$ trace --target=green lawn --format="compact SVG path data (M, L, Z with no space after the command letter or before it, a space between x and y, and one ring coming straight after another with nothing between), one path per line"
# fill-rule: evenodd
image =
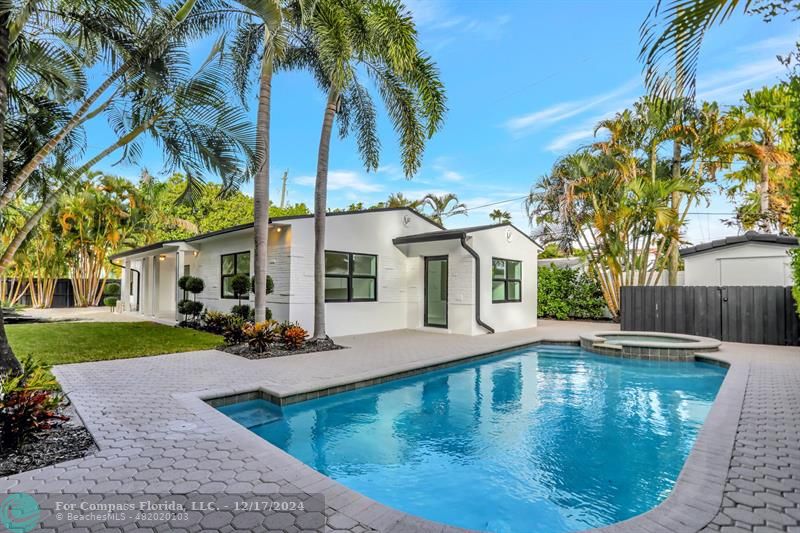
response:
M212 348L224 343L220 336L185 328L179 328L148 322L111 323L74 322L6 325L6 329L12 347L20 360L28 355L48 365L129 358Z

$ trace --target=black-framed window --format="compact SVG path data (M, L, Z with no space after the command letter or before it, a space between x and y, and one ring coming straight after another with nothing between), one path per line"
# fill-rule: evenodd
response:
M522 265L520 261L510 260L498 258L492 258L492 303L511 302L521 302L521 287Z
M239 274L250 276L250 251L221 255L221 297L233 299L238 297L234 293L231 287L231 281L233 277Z
M330 302L344 302L377 301L377 255L334 251L325 251L325 301Z

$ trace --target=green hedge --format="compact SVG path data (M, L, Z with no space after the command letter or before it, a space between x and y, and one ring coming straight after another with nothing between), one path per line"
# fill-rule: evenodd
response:
M540 267L538 275L538 316L542 318L554 318L559 320L574 319L600 319L605 317L604 313L606 306L599 284L593 279L580 270L569 268L558 268L554 266Z

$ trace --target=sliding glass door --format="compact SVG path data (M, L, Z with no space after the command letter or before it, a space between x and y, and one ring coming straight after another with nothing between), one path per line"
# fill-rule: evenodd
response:
M425 257L425 280L424 325L431 327L439 327L446 328L447 326L448 261L447 256Z

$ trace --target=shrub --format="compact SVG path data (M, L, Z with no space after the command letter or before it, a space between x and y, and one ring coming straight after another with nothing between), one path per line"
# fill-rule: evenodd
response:
M68 419L57 412L63 401L61 394L57 390L58 386L55 380L40 363L34 363L30 357L22 360L22 372L17 375L7 373L0 376L0 451L17 449L37 431L49 429Z
M538 316L563 320L572 318L579 319L599 319L604 317L606 306L599 284L592 278L579 270L568 268L561 269L554 266L540 267L538 278Z
M181 290L185 291L189 290L187 288L187 281L193 278L190 276L183 276L179 278L178 282L178 286Z
M274 289L274 282L271 276L267 275L266 280L266 294L268 295L273 293ZM255 276L253 276L250 281L251 287L251 292L255 293Z
M198 302L186 299L185 299L178 302L177 307L178 312L184 315L185 319L190 316L195 320L202 312L204 307L202 302Z
M259 352L263 352L267 351L269 344L274 343L278 338L275 329L275 323L269 319L264 321L252 324L248 323L243 328L243 333L250 347Z
M231 289L236 297L239 299L239 303L241 306L241 300L242 296L250 292L250 278L242 274L237 274L231 278Z
M119 283L113 282L115 283L107 283L104 288L104 296L111 297L119 298L121 291L121 287Z
M118 298L113 296L106 296L103 300L103 304L108 307L112 307L111 308L115 307L118 301Z
M202 318L205 328L209 332L217 334L221 334L231 316L230 314L214 311L206 311L201 318Z
M195 295L195 296L203 291L205 287L204 281L200 278L194 277L189 277L185 284L185 289Z
M250 320L251 312L251 307L246 304L242 304L238 305L234 305L231 309L231 314L240 317L244 321Z
M243 330L246 323L240 316L233 315L229 315L222 331L222 333L224 340L227 345L233 345L240 344L245 341L245 336Z
M303 328L298 325L290 325L290 326L283 328L281 335L283 341L287 348L295 350L302 348L305 344L308 337L308 332Z

